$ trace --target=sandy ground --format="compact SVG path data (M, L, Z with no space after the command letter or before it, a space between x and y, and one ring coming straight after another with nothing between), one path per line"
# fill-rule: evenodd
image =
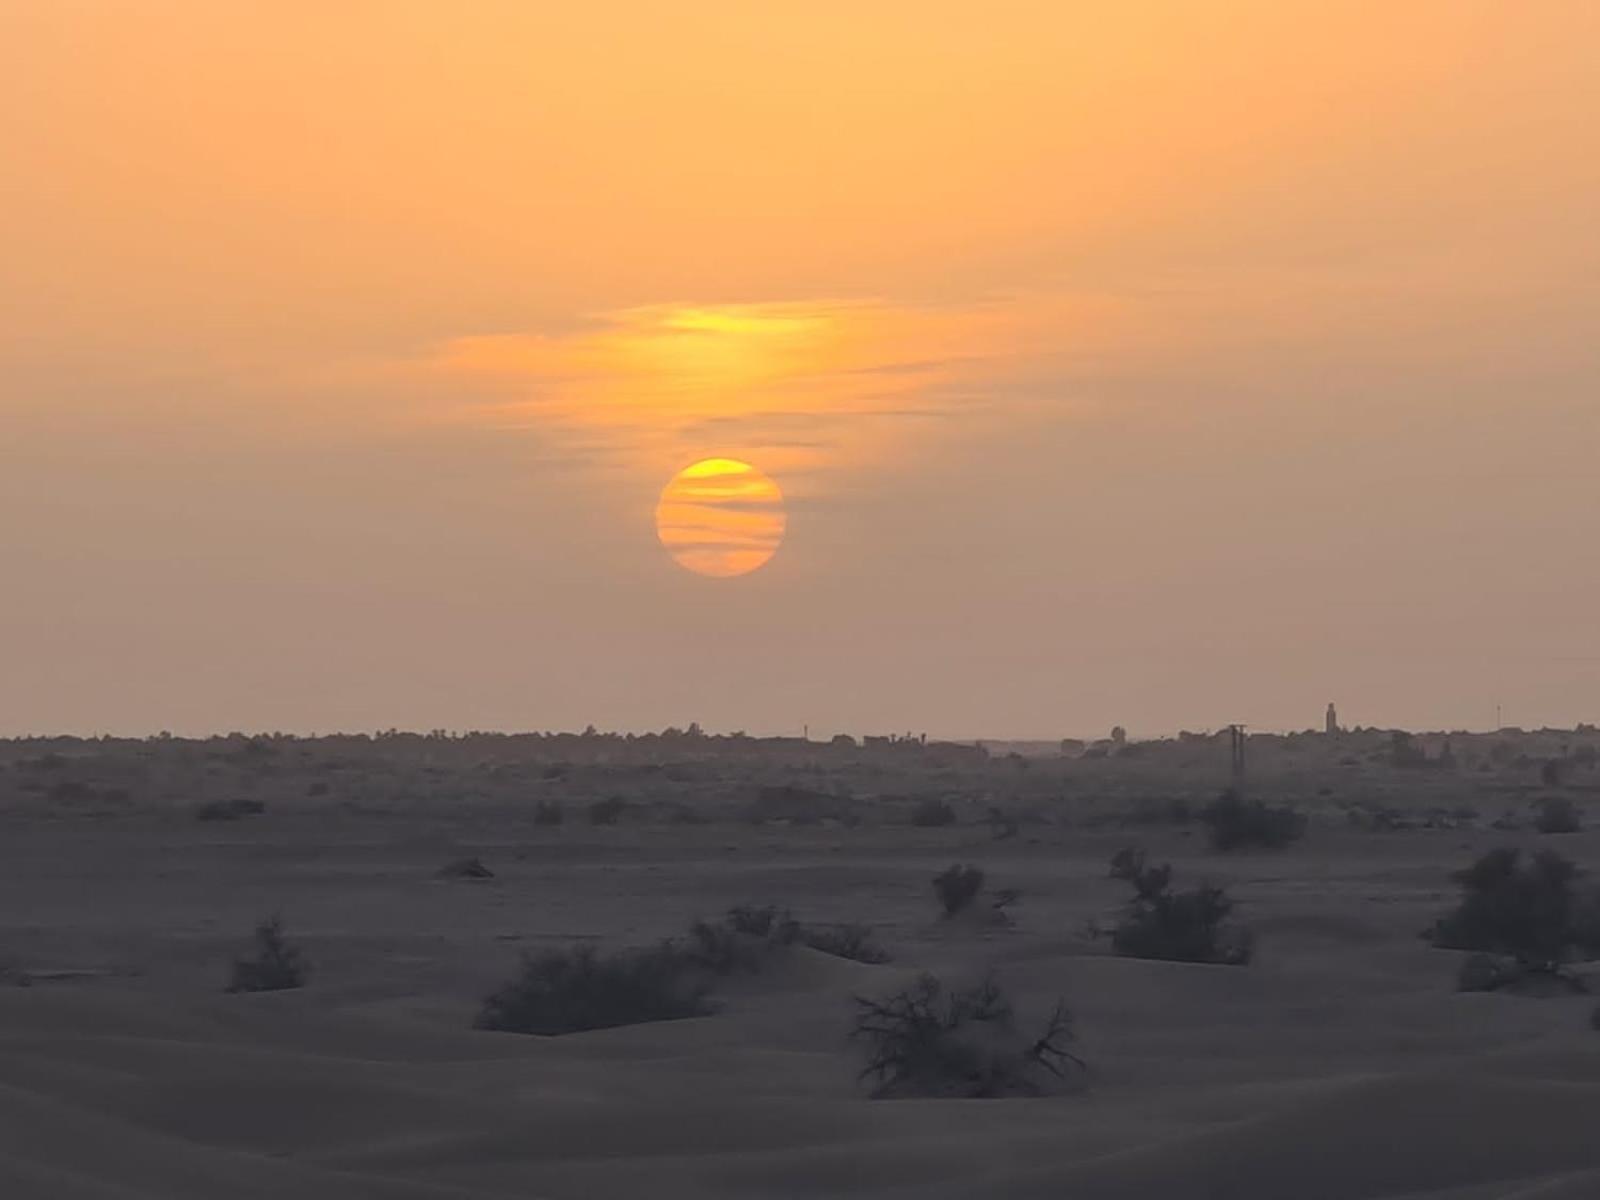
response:
M1151 828L1136 837L1188 878L1228 884L1260 938L1259 959L1246 969L1119 960L1084 931L1123 899L1104 864L1128 832L1044 826L998 842L982 827L795 828L741 824L534 827L525 806L480 805L470 811L322 812L313 803L241 821L202 823L177 810L57 818L11 814L0 839L0 949L37 976L31 987L0 987L0 1196L60 1200L131 1198L988 1196L1229 1200L1568 1200L1600 1196L1600 1037L1587 1024L1594 1000L1455 994L1455 954L1429 948L1416 934L1452 900L1448 873L1491 844L1557 844L1536 835L1450 828L1368 833L1323 820L1291 851L1217 857L1188 829ZM809 920L873 923L896 961L873 967L798 949L760 976L729 983L717 1016L551 1039L473 1031L477 1001L512 971L520 951L594 936L614 945L647 943L738 902L779 902ZM846 1042L851 994L887 992L926 969L957 978L993 967L1025 1015L1044 1015L1059 994L1072 1006L1092 1073L1081 1091L1049 1098L994 1101L873 1101L856 1079L860 1053ZM278 910L316 966L303 991L226 996L225 969L258 917ZM950 929L935 919L929 877L953 860L974 861L1025 897L1009 930ZM460 854L479 854L497 875L483 882L436 880L435 869ZM1600 865L1600 834L1560 837L1563 854Z

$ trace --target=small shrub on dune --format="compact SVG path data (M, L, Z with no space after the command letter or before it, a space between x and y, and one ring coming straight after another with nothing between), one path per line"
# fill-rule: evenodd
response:
M534 825L539 826L551 827L562 825L565 819L565 808L560 800L541 800L536 805L534 815Z
M1540 834L1566 834L1580 832L1581 820L1577 806L1569 797L1556 796L1540 799L1534 826Z
M1291 806L1272 806L1258 800L1247 801L1230 788L1200 812L1200 818L1208 826L1213 846L1220 851L1254 847L1267 848L1282 848L1300 839L1305 833L1306 818Z
M883 999L855 998L856 1016L850 1037L867 1045L868 1061L859 1078L873 1082L873 1098L988 1098L1039 1095L1053 1079L1060 1080L1084 1064L1071 1048L1075 1042L1071 1013L1060 1001L1038 1037L1030 1039L1018 1031L1011 1003L992 977L968 989L947 991L939 979L925 974L914 986Z
M1144 851L1130 847L1118 852L1111 862L1111 877L1132 884L1135 894L1111 935L1113 949L1121 956L1170 961L1232 965L1246 965L1253 956L1254 943L1249 931L1228 921L1234 905L1223 889L1205 883L1187 892L1174 892L1171 887L1171 867L1167 863L1159 867L1147 866Z
M801 941L808 947L833 956L867 964L881 964L891 961L890 953L876 941L875 935L870 927L858 924L844 924L831 926L804 926L801 932Z
M595 802L588 807L588 815L590 823L596 826L610 826L618 824L627 806L626 801L620 797L611 797L605 800Z
M1486 990L1554 978L1581 990L1581 982L1564 971L1563 964L1591 936L1585 925L1586 900L1574 891L1579 868L1553 851L1541 851L1524 862L1519 849L1504 847L1490 851L1451 877L1463 890L1457 908L1437 921L1426 935L1436 947L1475 951L1475 958L1508 960L1492 972L1485 961L1463 963L1460 983L1464 990Z
M227 991L231 993L248 992L266 992L295 989L303 986L309 976L309 967L302 952L285 938L280 917L274 916L259 924L254 933L255 957L236 959L233 964Z
M985 877L983 870L971 865L953 864L933 879L932 885L940 904L945 918L951 918L970 908L984 887Z
M712 1011L706 999L707 990L695 963L679 948L666 944L650 950L627 951L602 956L589 944L525 957L518 975L484 1001L474 1025L479 1029L551 1036L706 1015Z
M794 945L801 937L801 927L788 911L774 907L739 906L731 909L720 922L697 921L691 926L685 953L699 965L716 975L726 975L741 971L757 971L766 963L773 952Z

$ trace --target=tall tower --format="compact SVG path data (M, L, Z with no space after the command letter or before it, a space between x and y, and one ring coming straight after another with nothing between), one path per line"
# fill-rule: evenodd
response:
M1325 734L1331 737L1341 733L1334 703L1330 702L1327 706L1325 718Z

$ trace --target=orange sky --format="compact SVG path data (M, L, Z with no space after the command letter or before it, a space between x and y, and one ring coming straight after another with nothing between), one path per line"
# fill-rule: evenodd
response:
M665 726L1040 735L1316 723L1328 698L1353 722L1448 726L1593 720L1600 714L1600 486L1595 473L1600 351L1600 7L1585 0L880 2L302 3L59 0L0 9L0 553L9 576L0 605L0 730ZM789 507L783 549L754 575L714 581L680 571L656 542L653 512L665 481L695 459L728 456L772 474Z

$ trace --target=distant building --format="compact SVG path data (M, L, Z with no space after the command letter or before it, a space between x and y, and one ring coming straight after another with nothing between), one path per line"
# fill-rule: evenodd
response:
M1325 718L1325 733L1329 736L1334 736L1340 733L1335 703L1330 702L1327 706Z

